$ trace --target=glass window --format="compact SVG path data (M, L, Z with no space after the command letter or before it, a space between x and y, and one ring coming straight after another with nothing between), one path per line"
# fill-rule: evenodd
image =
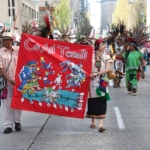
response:
M8 7L10 7L10 0L8 0Z
M10 7L8 10L8 15L11 16Z
M27 17L28 15L28 7L26 5L26 12L25 10L26 14L25 16Z
M36 18L36 11L34 9L34 14L33 18Z
M15 7L15 0L12 0L12 7Z
M37 11L37 17L38 19L38 15L39 15Z
M32 19L34 17L34 13L32 8Z
M13 7L12 12L13 16L15 16L15 9Z

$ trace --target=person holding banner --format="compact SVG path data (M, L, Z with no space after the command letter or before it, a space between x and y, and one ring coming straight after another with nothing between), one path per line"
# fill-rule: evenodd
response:
M88 108L87 113L85 117L90 118L92 118L92 123L90 126L90 128L96 128L95 121L95 119L99 119L99 127L98 131L101 132L105 131L105 129L103 126L103 120L106 116L107 104L107 100L110 100L110 97L108 93L108 86L109 80L107 76L107 73L110 69L113 62L113 61L109 55L104 54L105 47L105 43L103 39L101 38L95 41L95 51L93 56L92 67L92 72L90 76L91 78L89 92L88 104Z
M64 34L63 36L62 34L62 41L65 42L69 42L68 35Z
M0 74L3 75L7 82L6 84L7 94L7 98L2 100L2 102L4 110L4 115L5 119L4 126L5 126L4 133L7 134L12 132L13 122L15 125L15 129L16 131L20 131L21 129L20 119L21 115L21 112L22 111L13 109L9 106L11 106L12 97L13 89L13 85L15 85L15 74L17 61L18 57L19 47L17 46L12 46L13 40L12 33L10 32L4 32L2 38L3 44L5 46L0 49Z
M80 40L79 44L84 45L89 45L91 44L87 41L87 37L84 35L80 35L80 38L81 42Z

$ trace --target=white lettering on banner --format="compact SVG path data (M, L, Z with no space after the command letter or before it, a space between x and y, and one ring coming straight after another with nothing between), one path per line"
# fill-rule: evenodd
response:
M46 44L41 48L40 52L42 53L43 51L47 51L49 55L50 54L55 54L55 45L54 45L50 47L48 47L48 44Z
M73 58L81 59L85 59L86 61L87 57L87 52L84 48L83 50L82 48L81 53L79 53L71 51L67 51L66 53L66 57Z
M31 51L40 50L40 45L36 44L32 47L30 47L28 46L29 42L33 42L35 41L31 39L27 39L26 41L25 39L24 46L28 51Z
M48 54L55 54L56 50L56 46L54 45L49 47L47 43L45 43L41 48L39 44L35 44L35 41L34 40L29 38L30 39L25 40L24 45L25 49L29 51L40 51L42 54L45 50ZM82 59L86 60L88 55L88 51L87 53L86 49L81 49L81 51L80 52L70 51L68 50L70 50L69 47L65 47L65 46L58 45L57 48L58 49L60 50L60 57L74 58L78 59ZM31 48L29 45L30 41L31 42L33 46Z
M57 46L57 48L61 50L61 52L60 56L63 57L64 57L65 53L65 50L69 50L69 47L59 46L61 45Z

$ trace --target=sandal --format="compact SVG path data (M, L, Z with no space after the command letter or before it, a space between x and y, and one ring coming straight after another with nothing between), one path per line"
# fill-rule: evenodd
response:
M96 128L96 125L95 124L91 124L90 127L91 128Z
M100 127L98 131L101 132L105 131L106 129L102 127Z

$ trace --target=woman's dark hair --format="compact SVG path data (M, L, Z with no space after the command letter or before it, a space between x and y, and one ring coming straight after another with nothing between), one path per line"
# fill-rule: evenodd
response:
M41 37L46 38L47 38L47 34L50 32L49 28L45 27L41 30Z
M49 38L49 39L53 39L53 36L51 32Z
M62 38L67 37L67 35L65 33L63 36L62 34Z
M99 44L95 44L94 47L95 52L97 50L98 50L100 43Z
M97 43L95 41L94 49L95 51L98 50L99 46L101 43L105 43L105 41L104 41Z

